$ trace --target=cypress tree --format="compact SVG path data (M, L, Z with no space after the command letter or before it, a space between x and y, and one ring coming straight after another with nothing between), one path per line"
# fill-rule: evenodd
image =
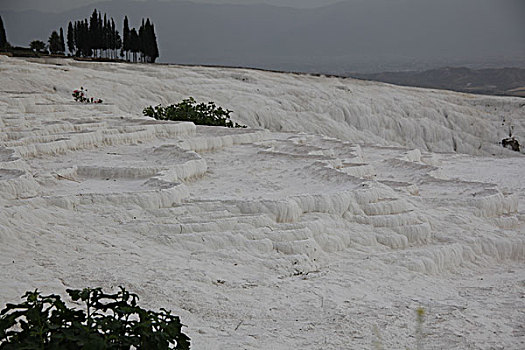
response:
M151 57L151 63L154 63L159 56L159 52L153 23L151 23L150 30L150 39L149 39L151 46L150 59Z
M103 42L101 46L105 53L105 57L107 57L107 50L111 48L111 29L110 24L107 18L106 14L104 14L103 28L102 33L103 31Z
M145 62L151 63L152 61L152 53L153 49L152 36L152 29L151 24L149 18L148 18L144 26L144 35L143 46L145 58Z
M102 57L102 53L104 49L105 43L105 30L106 30L105 26L105 22L103 22L102 17L100 11L98 14L97 26L98 30L97 47L99 50L99 57Z
M139 29L138 34L138 50L140 53L140 61L143 62L146 55L146 43L145 30L145 26L144 19L142 19L142 23Z
M121 48L122 43L121 42L120 34L119 33L116 29L115 23L112 17L111 20L111 26L110 24L111 30L111 42L112 58L115 59L117 58L117 50Z
M98 50L98 56L101 57L102 55L102 51L104 46L104 42L105 32L104 23L100 12L98 12L97 19L97 37L95 41L95 45Z
M75 21L74 28L74 38L76 50L75 54L77 57L81 55L81 38L80 40L81 32L81 28L80 23L79 21Z
M65 45L63 31L62 26L60 29L59 42L60 40L60 49L61 53L65 53L66 50Z
M67 36L67 43L68 49L71 55L74 53L75 48L74 31L72 23L71 24L71 20L68 25Z
M83 23L82 29L83 51L83 56L86 57L91 57L93 54L93 39L91 36L90 28L87 19L85 19Z
M114 57L115 59L118 58L118 50L122 48L122 40L119 32L120 31L116 30L116 27L112 17L112 25L114 44Z
M95 49L98 50L98 56L101 57L104 44L104 23L103 25L102 17L100 12L99 11L97 15L96 30L96 37L94 41ZM94 54L97 55L97 53Z
M85 57L87 52L86 49L86 39L85 26L85 22L83 21L79 21L78 26L78 42L80 54L83 57Z
M0 49L3 49L11 47L7 40L6 33L1 16L0 17Z
M79 57L79 49L80 45L79 40L79 30L78 21L75 21L73 27L73 40L75 48L75 56Z
M89 20L88 41L88 46L90 50L95 50L95 57L96 55L96 50L98 49L99 45L99 30L98 25L99 21L98 17L98 13L96 9L95 8Z
M88 26L87 24L87 20L83 20L85 21L79 21L78 24L78 43L77 48L78 46L79 55L83 57L86 57L88 52L88 44L89 46L88 38L88 34L87 30Z
M115 34L115 58L117 58L117 50L121 49L122 45L122 40L119 32L116 29Z
M135 28L134 28L130 30L129 41L130 50L133 54L133 62L137 62L137 54L139 51L139 39L138 34Z
M80 21L76 21L74 27L74 40L76 49L76 53L75 53L77 57L81 56L83 54L82 49L82 25Z
M109 23L110 42L109 45L112 60L114 57L114 52L116 48L116 34L115 25L112 17Z
M59 34L55 31L53 31L48 41L49 45L49 49L51 54L55 54L59 52L60 52L61 47L60 43L60 39Z
M126 15L124 19L123 34L123 42L122 49L126 54L126 58L129 62L129 58L128 54L130 50L130 32L128 20L127 16Z
M145 50L147 58L147 63L154 63L157 58L158 58L159 54L158 49L154 27L153 23L147 18L144 29L145 35L144 33L145 41Z

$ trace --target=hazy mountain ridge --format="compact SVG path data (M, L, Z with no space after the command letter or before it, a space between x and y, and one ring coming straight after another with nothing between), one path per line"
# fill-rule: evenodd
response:
M362 2L343 2L320 8L310 9L287 8L265 5L216 5L185 2L145 2L127 3L116 1L98 3L96 8L114 18L120 27L124 15L129 15L131 25L137 26L142 17L150 17L156 25L162 62L227 65L339 74L350 71L375 72L412 68L419 69L461 64L482 66L489 63L493 66L525 66L525 47L521 35L524 29L518 15L525 10L523 2L512 0L498 1L492 0L440 1L437 5L429 1L393 1L377 0ZM84 7L57 14L28 11L20 12L6 11L2 13L9 39L16 45L27 44L34 39L46 39L51 30L67 26L68 21L84 18L90 14L94 6ZM27 27L26 23L32 23L32 28Z
M466 92L496 95L504 95L525 97L525 69L516 68L484 69L475 70L463 67L459 68L446 67L444 68L423 71L395 72L387 72L372 74L349 73L348 76L362 79L378 81L390 83L398 85L444 89L462 92Z

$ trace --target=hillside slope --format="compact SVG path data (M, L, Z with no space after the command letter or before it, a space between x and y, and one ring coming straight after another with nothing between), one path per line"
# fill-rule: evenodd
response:
M27 289L64 294L65 289L99 286L109 289L122 285L141 296L142 305L149 308L165 307L180 316L195 349L281 349L416 348L421 341L428 348L521 349L524 341L522 303L525 292L525 211L524 156L496 144L505 133L500 116L513 123L516 133L523 136L524 117L522 99L474 96L342 79L230 69L79 62L64 60L25 60L0 57L0 307L17 300ZM160 122L141 116L141 109L149 104L177 102L188 95L235 110L235 118L251 128L237 129L197 126L187 122ZM79 104L72 100L71 92L82 85L90 96L104 99L104 104ZM425 320L417 332L416 308L424 307Z
M385 84L348 79L274 73L242 69L166 66L148 66L109 64L94 65L88 62L49 59L35 62L48 62L51 66L56 63L51 75L27 74L12 82L21 89L38 91L42 87L53 88L62 95L69 95L72 90L82 85L88 88L93 95L101 97L120 112L141 115L143 107L160 103L174 103L189 96L204 101L212 100L225 107L234 111L234 118L251 127L260 127L275 131L300 131L317 133L349 141L417 148L434 152L456 152L477 155L508 154L499 144L509 133L509 128L513 127L513 136L525 141L525 102L519 98L502 98L453 93L455 92L391 86ZM79 71L80 75L67 73Z
M418 72L413 71L403 72L388 72L368 74L351 73L347 75L357 78L379 81L401 85L444 89L472 93L476 93L494 95L501 95L525 97L525 69L516 68L484 69L474 70L466 68L442 68Z

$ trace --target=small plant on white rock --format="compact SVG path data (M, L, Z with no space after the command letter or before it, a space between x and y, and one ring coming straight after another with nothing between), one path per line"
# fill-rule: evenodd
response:
M98 104L103 102L103 100L99 98L100 99L96 99L92 97L90 98L87 97L87 90L82 87L81 88L73 91L72 95L74 99L76 102L85 103L94 103Z

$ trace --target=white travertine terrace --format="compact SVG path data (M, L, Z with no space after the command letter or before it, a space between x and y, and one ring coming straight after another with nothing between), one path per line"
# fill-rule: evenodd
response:
M93 286L108 288L122 285L139 294L149 308L170 308L181 317L195 349L334 349L373 348L375 343L387 348L415 348L415 308L426 308L424 348L520 349L525 343L523 300L525 293L525 213L521 207L525 198L525 158L498 145L513 124L515 135L525 141L525 100L400 87L354 80L236 69L80 62L69 60L23 60L0 56L0 306L13 302L27 290L64 293L65 288ZM147 105L175 103L189 96L234 110L234 119L250 127L244 130L198 126L185 122L159 122L140 115ZM74 103L70 92L83 85L89 95L105 100L101 105Z

